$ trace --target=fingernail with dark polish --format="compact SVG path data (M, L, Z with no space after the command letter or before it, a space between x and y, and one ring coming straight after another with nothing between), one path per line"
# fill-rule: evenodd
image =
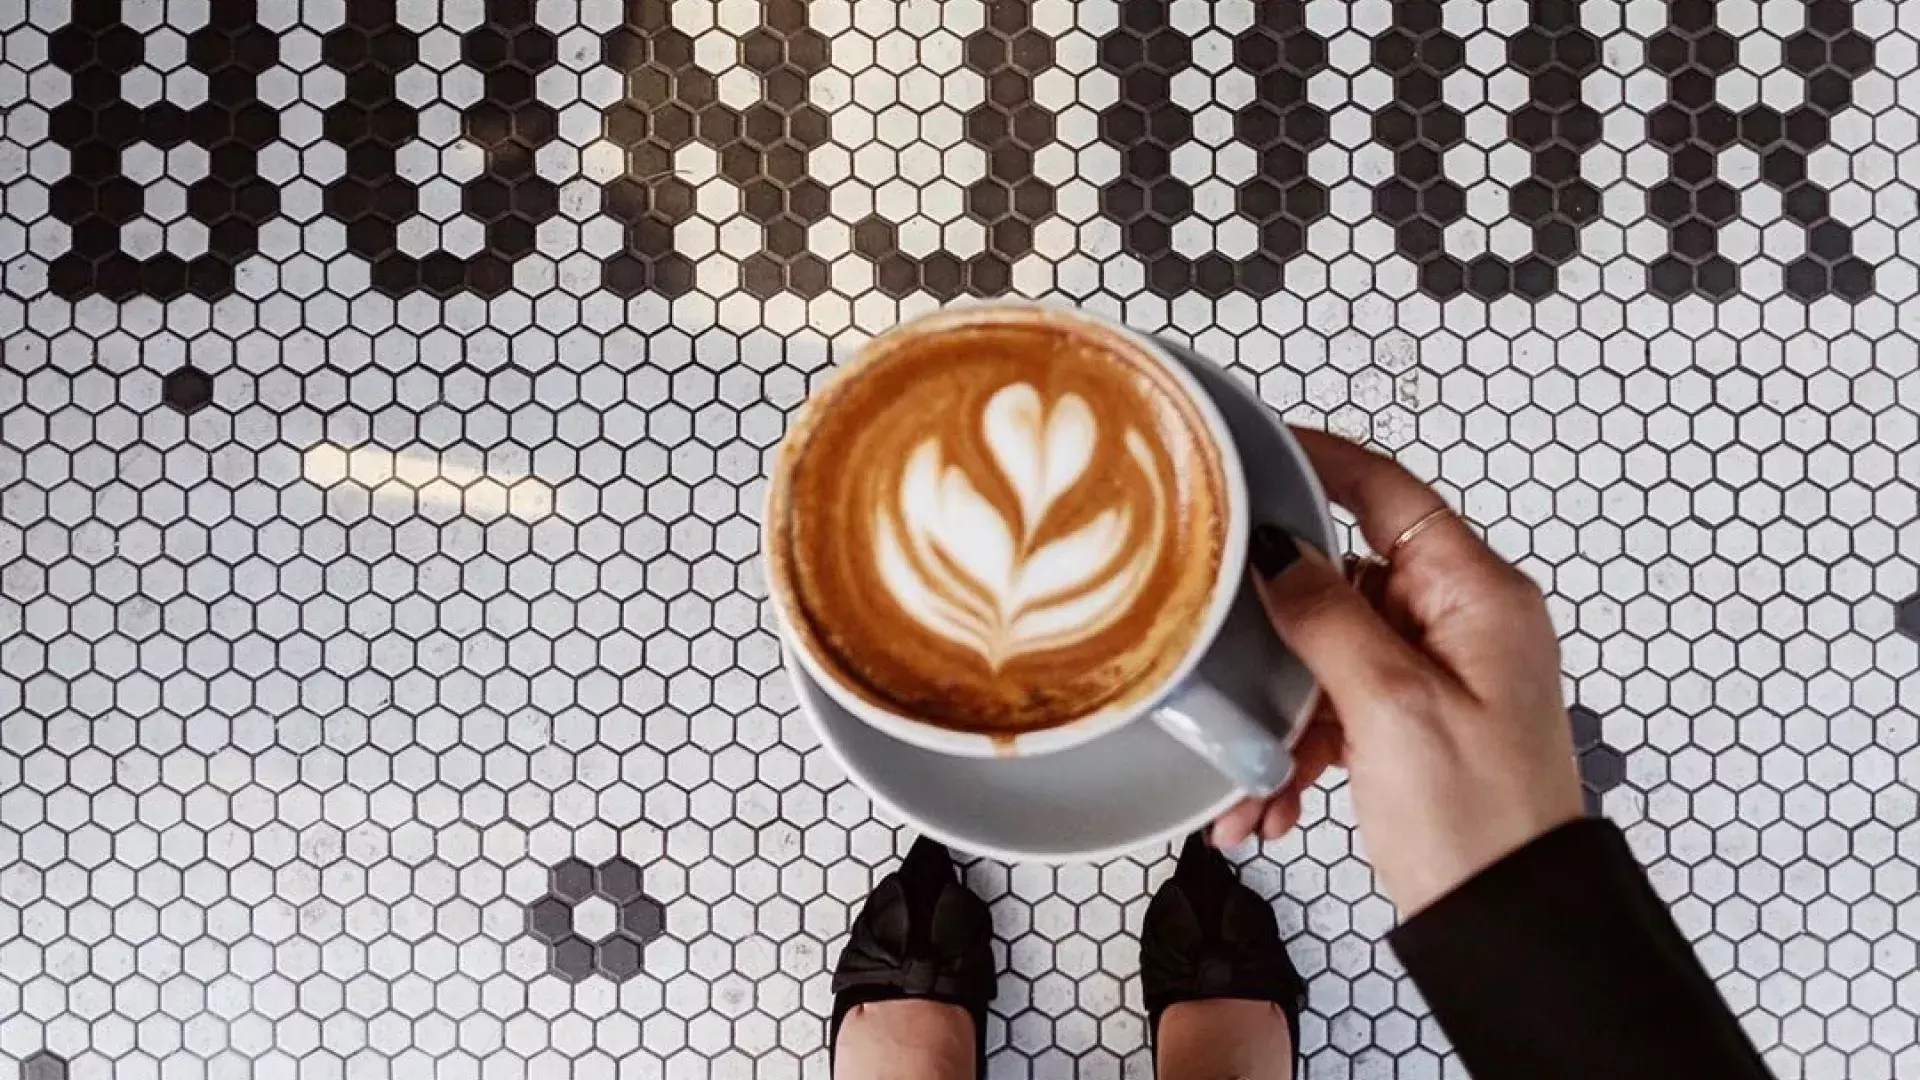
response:
M1298 560L1300 553L1297 543L1285 530L1273 525L1262 524L1254 528L1250 543L1250 558L1255 571L1264 579L1271 579L1286 571Z

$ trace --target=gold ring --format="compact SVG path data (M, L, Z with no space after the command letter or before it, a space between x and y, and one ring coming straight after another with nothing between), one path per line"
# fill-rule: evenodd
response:
M1450 507L1443 505L1424 515L1401 532L1390 545L1382 557L1382 561L1390 564L1403 548L1409 544L1434 523L1453 513Z

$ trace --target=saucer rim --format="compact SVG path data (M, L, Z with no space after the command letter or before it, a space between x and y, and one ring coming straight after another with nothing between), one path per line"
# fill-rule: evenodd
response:
M1227 793L1206 809L1169 827L1135 839L1097 848L1045 851L1009 847L959 835L903 808L866 779L863 772L852 767L837 738L815 720L813 710L823 703L830 707L839 707L811 675L798 671L799 692L818 739L844 773L874 805L895 821L958 851L1006 863L1052 865L1107 862L1130 856L1142 850L1181 838L1214 819L1246 797L1222 777ZM1067 758L1091 744L1092 740L1045 756ZM992 759L953 755L956 759L975 764L990 763ZM887 732L876 729L879 736L911 746Z

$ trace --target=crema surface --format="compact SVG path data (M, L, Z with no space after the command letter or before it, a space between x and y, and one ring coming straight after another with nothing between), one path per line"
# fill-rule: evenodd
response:
M1128 338L1074 319L1016 312L989 321L910 328L878 339L809 407L784 448L774 510L783 518L771 553L789 579L805 636L848 684L888 709L954 729L1009 734L1051 726L1156 690L1192 642L1210 602L1226 526L1222 471L1203 419L1172 378Z

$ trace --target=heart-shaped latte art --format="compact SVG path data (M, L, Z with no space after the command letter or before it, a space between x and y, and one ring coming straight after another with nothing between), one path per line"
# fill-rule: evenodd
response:
M1098 432L1092 410L1080 396L1070 393L1064 395L1047 411L1037 391L1026 383L1017 383L1004 388L989 399L982 416L986 444L996 463L1020 501L1025 535L1032 536L1052 504L1078 481L1091 462Z
M1126 430L1121 442L1149 481L1153 501L1143 524L1127 504L1100 509L1072 531L1040 541L1049 511L1084 479L1094 459L1100 431L1093 409L1077 394L1065 393L1048 406L1034 386L1014 382L991 395L980 415L980 431L989 456L1018 502L1018 520L1009 520L960 466L949 462L937 435L920 442L909 455L894 502L875 512L876 558L881 579L893 597L920 625L977 653L994 669L1020 654L1069 645L1100 632L1129 610L1160 555L1165 497L1148 445L1136 431Z

